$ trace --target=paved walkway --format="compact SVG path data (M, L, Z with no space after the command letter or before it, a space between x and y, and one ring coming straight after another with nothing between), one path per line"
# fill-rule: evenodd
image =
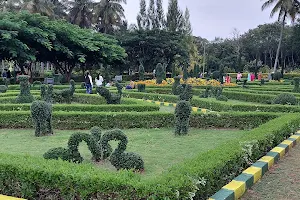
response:
M270 171L265 174L259 182L255 184L251 190L250 190L243 196L242 200L300 200L300 144L299 144L291 150L284 158L275 165L273 167Z

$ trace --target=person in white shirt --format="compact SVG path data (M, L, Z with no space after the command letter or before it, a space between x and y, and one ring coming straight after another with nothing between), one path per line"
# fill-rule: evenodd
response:
M104 80L102 76L101 76L99 73L95 79L95 83L97 87L103 86L102 85Z
M87 71L85 77L84 76L85 81L86 91L87 94L91 94L93 86L93 83L92 78L89 72L90 71Z

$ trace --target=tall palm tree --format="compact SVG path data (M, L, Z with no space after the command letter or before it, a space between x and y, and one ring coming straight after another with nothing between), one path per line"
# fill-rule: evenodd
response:
M92 0L74 0L70 2L70 10L69 15L70 21L71 23L79 25L82 28L89 28L92 26L93 12L94 2L93 4Z
M283 35L284 27L287 19L290 18L292 22L294 22L296 18L296 16L299 12L299 6L300 4L298 0L267 0L262 6L262 10L265 10L266 8L273 7L273 8L270 14L270 17L272 17L277 13L279 13L278 17L278 21L281 21L282 24L281 29L280 38L276 54L276 57L274 67L274 73L277 69L280 51Z
M113 32L115 27L121 27L123 23L123 19L125 18L124 11L124 7L123 9L122 3L126 4L126 0L101 0L97 5L96 3L95 12L94 10L95 16L94 20L95 19L99 31L105 33L111 33Z
M1 1L0 2L0 10L1 12L8 11L15 11L20 9L21 1L19 0L3 0Z
M39 13L42 15L48 16L50 17L54 17L54 4L49 0L24 0L22 6L21 5L21 10L27 10L32 13Z

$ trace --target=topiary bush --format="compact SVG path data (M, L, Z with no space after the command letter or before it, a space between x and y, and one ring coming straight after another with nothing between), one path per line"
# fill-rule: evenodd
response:
M44 102L45 101L49 103L52 103L53 101L53 85L48 85L42 84L41 87L41 98Z
M299 93L300 91L300 86L299 88L300 82L300 78L296 77L298 78L294 78L294 88L292 92Z
M211 95L210 94L211 87L207 87L204 92L200 95L200 98L207 98Z
M100 142L101 144L101 131L99 127L94 127L90 130L91 134L85 133L75 133L70 136L68 143L68 148L63 148L61 147L48 150L43 156L46 159L60 159L71 162L78 163L82 163L83 161L84 160L79 151L79 144L84 141L85 141L89 149L92 154L92 160L98 162L109 157L112 151L111 145L107 144L107 149L105 153L103 154L102 152Z
M156 67L155 75L156 77L156 84L162 84L163 79L164 75L164 71L163 66L161 63L158 63Z
M44 101L34 101L30 107L31 111L32 120L33 120L35 127L35 136L38 137L46 135L50 135L53 134L52 126L51 122L52 118L52 105Z
M139 92L145 92L146 85L144 84L139 84L137 85L138 91Z
M115 130L107 131L102 137L101 141L101 145L103 153L106 153L109 149L108 142L112 140L118 140L120 141L117 148L115 150L111 155L110 157L110 161L113 166L118 170L123 169L128 169L128 170L132 169L141 171L144 170L144 162L142 158L137 154L129 152L125 152L127 145L128 141L127 137L121 130L117 129Z
M116 85L118 92L117 94L111 93L107 88L103 87L97 87L96 90L98 94L106 99L107 104L119 104L121 103L122 91L123 86L121 84L117 83L116 84Z
M180 78L181 77L178 76L174 77L174 82L172 86L172 93L175 95L179 95L177 89L177 88L180 84Z
M188 134L189 124L190 117L192 109L190 104L189 101L179 101L176 106L175 111L175 135L186 135Z
M85 89L85 82L81 82L81 89Z
M281 94L276 97L275 98L273 101L274 104L289 105L295 105L297 104L297 100L295 96L292 94L286 93L282 93L284 94Z
M188 74L187 66L184 66L183 69L183 80L186 81L187 80L189 75Z
M280 81L282 77L282 76L281 72L275 72L273 75L273 79L277 81Z
M220 73L221 75L220 71L215 71L213 72L211 78L212 76L212 79L218 80L220 77Z
M5 85L0 85L0 93L5 93L7 91L8 87Z
M144 80L145 78L145 70L143 65L141 64L140 63L139 70L139 80Z
M59 103L68 103L70 104L72 100L73 96L75 92L75 84L74 80L70 80L70 87L68 89L58 90L54 90L53 93L53 101Z
M187 84L188 85L182 84L184 85L179 85L177 88L177 90L179 94L179 99L181 100L190 101L193 97L192 86Z
M228 100L228 99L225 95L221 95L215 98L217 99L215 100L227 102Z
M32 103L34 101L34 97L31 95L30 91L29 76L25 75L22 75L18 77L18 79L20 82L20 93L16 99L16 102L19 103Z

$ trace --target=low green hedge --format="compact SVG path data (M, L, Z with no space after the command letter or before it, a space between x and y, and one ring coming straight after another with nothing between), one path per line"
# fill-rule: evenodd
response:
M150 104L148 103L140 102L140 104L124 105L95 105L73 104L54 104L53 107L53 111L66 111L71 112L75 111L88 112L138 112L155 111L159 111L160 107L157 105ZM0 104L0 111L29 111L30 109L30 104Z
M289 112L293 113L296 112L300 112L300 107L296 106L280 105L260 105L241 103L222 102L215 99L209 98L203 98L195 97L195 95L191 101L192 106L198 107L201 108L205 108L214 111L222 111L226 112L231 111L237 111L248 112L252 111L261 112L276 112L285 113ZM145 99L166 102L175 103L178 101L178 97L174 95L155 94L149 93L127 92L123 94L128 97L141 99Z
M204 153L200 153L196 156L190 159L186 159L181 163L175 165L157 177L145 179L138 174L128 171L110 172L106 170L102 170L90 164L84 164L78 165L67 162L51 160L46 160L36 157L0 154L0 190L2 194L9 195L31 199L131 199L135 200L140 199L188 199L193 197L195 199L206 199L217 191L241 172L244 168L248 167L245 157L254 162L279 143L286 138L300 126L300 117L296 114L287 114L266 123L257 128L250 131L240 138L228 142ZM250 152L243 150L244 145L253 147Z
M94 126L98 126L104 129L115 128L152 128L173 127L174 119L174 113L152 112L143 112L139 113L135 112L68 112L58 111L53 113L53 127L57 129L89 129ZM278 116L277 114L273 113L215 113L209 114L193 113L190 120L191 127L204 128L212 128L210 127L220 128L224 127L229 128L233 128L246 129L256 127L265 122ZM32 128L32 123L29 111L1 111L0 116L0 128Z

